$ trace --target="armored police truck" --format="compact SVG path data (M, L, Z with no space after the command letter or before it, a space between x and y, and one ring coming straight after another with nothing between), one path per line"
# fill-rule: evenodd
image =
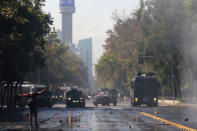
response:
M65 95L66 95L65 98L65 102L67 107L85 107L85 97L82 91L78 89L72 89L69 91L67 91Z
M154 73L146 73L142 74L140 73L132 80L131 85L130 95L131 97L131 105L135 107L138 106L140 106L142 104L146 104L147 106L156 107L158 106L158 97L160 86L160 84L156 78Z
M98 93L97 97L96 95L93 101L93 103L97 108L98 104L102 104L102 106L108 105L109 107L111 102L115 107L117 104L117 97L118 99L117 91L114 89L109 89L106 88L102 89L102 91Z

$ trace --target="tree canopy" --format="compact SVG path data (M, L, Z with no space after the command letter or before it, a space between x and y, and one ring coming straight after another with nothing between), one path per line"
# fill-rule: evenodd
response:
M8 108L16 106L16 97L15 93L17 92L18 86L22 84L26 75L30 72L34 71L39 67L44 66L44 59L43 50L46 43L46 37L50 31L50 26L52 22L50 14L43 13L41 9L44 0L33 0L35 1L29 0L1 0L0 3L0 76L1 88L3 83L6 87L1 89L1 106L2 108L6 97L7 101L6 103Z
M22 80L26 74L36 69L38 65L42 67L44 63L43 56L43 49L46 42L46 37L50 30L50 26L52 22L50 15L42 12L41 7L43 0L37 0L33 1L29 0L22 0L18 1L12 0L3 0L0 4L0 19L1 17L0 26L0 77L2 81L7 81L11 82L18 81Z
M141 5L139 9L126 18L116 14L114 16L115 26L107 32L108 36L106 40L105 50L104 54L100 59L96 67L97 83L100 83L100 87L107 86L111 88L117 88L125 92L129 90L131 80L138 71L145 72L156 72L158 78L163 88L166 95L171 95L172 91L172 83L174 83L176 96L181 96L181 90L188 84L192 86L189 81L195 78L196 66L195 60L196 50L196 37L195 39L196 32L197 14L196 10L197 4L196 0L146 0L145 2L141 0ZM146 56L152 56L150 57L144 58L144 64L139 64L139 55ZM123 83L117 85L118 83Z
M53 34L52 34L48 37L48 41L45 47L45 53L47 69L48 73L50 74L48 78L47 78L50 83L56 83L61 85L64 83L70 84L71 85L75 85L80 87L87 88L88 86L88 79L87 70L84 64L80 58L74 54L69 52L68 48L64 43L59 40L58 41L57 34L55 33Z
M59 40L56 32L52 32L47 38L47 42L45 46L44 47L44 54L45 62L46 66L40 70L40 83L42 83L50 85L54 87L61 86L62 86L66 83L68 87L73 85L78 86L84 88L88 88L88 79L87 70L84 64L81 59L74 54L69 52L69 49L67 45L63 42ZM32 81L34 83L38 81L37 76L38 71L31 73L27 78L28 81Z

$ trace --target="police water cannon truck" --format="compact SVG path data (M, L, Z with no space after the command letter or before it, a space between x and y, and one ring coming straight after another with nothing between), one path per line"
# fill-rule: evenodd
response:
M140 104L145 104L150 107L157 107L158 105L158 97L160 88L160 84L155 75L156 74L149 72L151 73L137 73L139 74L135 77L134 78L131 83L130 98L131 96L131 105L134 107L142 105Z

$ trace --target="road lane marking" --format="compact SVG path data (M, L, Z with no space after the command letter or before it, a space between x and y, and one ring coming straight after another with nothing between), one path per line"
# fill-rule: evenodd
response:
M70 129L71 127L72 122L71 117L71 109L69 112L68 123Z
M144 112L140 112L140 114L151 118L162 122L166 124L168 124L172 126L176 127L185 131L197 131L197 129L190 128L186 126L176 123L172 122L162 118L149 114Z

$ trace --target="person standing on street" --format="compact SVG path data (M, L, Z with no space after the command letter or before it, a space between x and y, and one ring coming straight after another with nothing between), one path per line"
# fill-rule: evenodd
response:
M23 96L28 98L27 99L29 110L29 118L30 126L33 127L32 122L32 117L34 116L35 123L35 127L38 127L37 116L37 96L38 96L44 92L44 91L48 89L46 88L41 91L37 92L36 93L36 88L33 87L31 88L29 93L21 94L17 95L19 96Z

